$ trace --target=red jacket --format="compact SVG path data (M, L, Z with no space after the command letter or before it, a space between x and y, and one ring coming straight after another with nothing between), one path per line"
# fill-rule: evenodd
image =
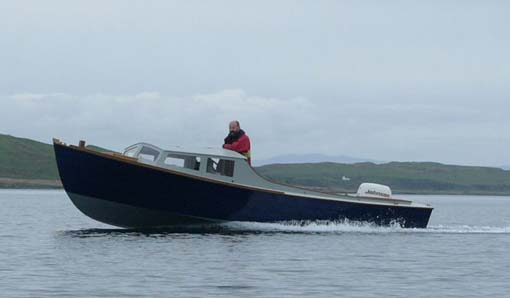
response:
M248 157L248 163L251 164L251 159L250 152L251 146L249 137L245 134L244 134L237 140L230 144L224 144L222 148L227 149L235 151L244 155Z

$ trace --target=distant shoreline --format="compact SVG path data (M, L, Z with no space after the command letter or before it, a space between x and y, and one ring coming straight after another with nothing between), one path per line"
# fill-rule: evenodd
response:
M0 189L19 190L63 190L63 186L60 180L34 179L0 178ZM451 191L453 192L443 191L421 191L417 190L407 191L395 191L394 189L393 194L398 195L456 195L463 196L461 195L470 196L510 196L510 193L484 192L459 192ZM339 194L350 193L355 193L355 190L336 190L307 187L313 190L330 192L334 192Z
M30 179L8 178L0 178L0 189L63 189L63 186L60 180L38 179Z

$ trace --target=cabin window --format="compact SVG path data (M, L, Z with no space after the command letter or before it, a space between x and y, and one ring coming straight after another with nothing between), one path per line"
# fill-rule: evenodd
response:
M149 147L147 147L143 146L138 156L138 157L145 160L154 161L157 159L159 155L159 151Z
M233 177L234 173L234 161L215 158L208 158L207 163L207 173L215 174L224 176Z
M170 165L180 167L184 167L184 158L181 157L169 156L164 160L164 162L166 165Z
M200 167L200 157L182 155L168 154L164 161L164 164L178 167L190 169L199 171Z
M136 147L132 148L128 150L123 154L130 157L134 157L136 152L138 148L139 147Z

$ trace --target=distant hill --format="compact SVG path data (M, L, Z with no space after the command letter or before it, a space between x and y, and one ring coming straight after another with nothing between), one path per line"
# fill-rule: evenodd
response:
M281 155L273 157L268 159L260 160L254 160L253 163L256 166L261 166L271 164L285 164L308 163L312 163L329 162L350 164L364 162L370 162L378 164L384 162L371 159L362 158L340 155L336 156L320 154L290 154L286 155Z
M52 180L59 179L58 171L56 165L53 149L51 145L32 140L5 135L0 135L0 177L5 178L34 179L48 179Z
M257 172L271 179L295 185L325 189L341 192L355 192L361 182L371 182L389 185L397 193L423 193L505 195L510 195L510 172L497 168L458 166L421 162L395 162L380 164L369 162L348 163L328 162L318 162L320 163L274 164L256 167ZM0 134L0 188L48 188L61 187L52 145L26 139ZM294 157L315 159L326 158L331 159L331 156L319 155L299 156ZM94 146L86 147L99 151L107 151L106 149ZM353 162L357 159L351 158L348 162ZM281 157L280 162L285 159Z
M258 172L272 179L290 184L322 188L342 192L355 192L360 183L371 182L389 185L395 192L404 193L433 193L456 194L485 194L506 195L510 194L510 172L497 168L447 165L428 162L393 162L384 164L364 163L349 164L327 163L287 164L268 165L257 168Z
M505 170L510 170L510 165L508 166L502 166L501 168Z
M60 179L52 145L24 138L12 137L14 136L0 134L0 188L50 188L61 187ZM90 148L101 151L105 149L92 146Z

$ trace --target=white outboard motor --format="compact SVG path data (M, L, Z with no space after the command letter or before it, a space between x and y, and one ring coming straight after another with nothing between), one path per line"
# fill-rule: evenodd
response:
M381 198L386 198L388 199L392 197L392 192L389 186L379 184L369 183L362 183L359 187L356 195L359 197Z

